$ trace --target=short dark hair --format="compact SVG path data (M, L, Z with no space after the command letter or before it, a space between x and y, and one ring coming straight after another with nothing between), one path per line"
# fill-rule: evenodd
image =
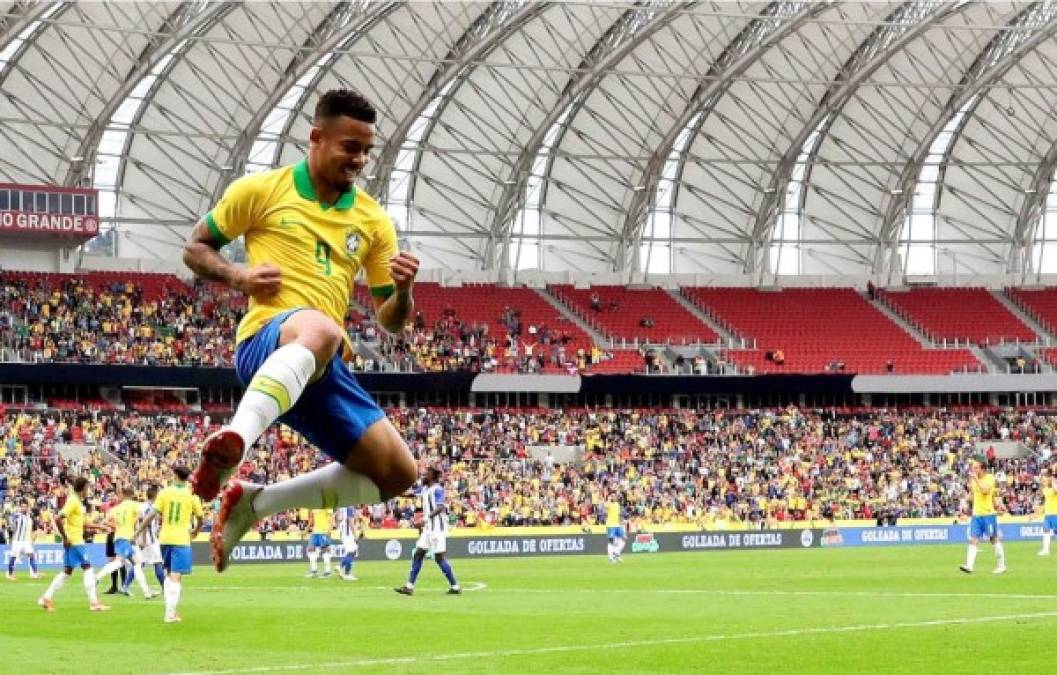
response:
M152 498L157 494L158 490L158 486L155 484L150 484L147 489L146 493L148 498Z
M377 111L371 102L359 92L351 89L332 89L321 95L315 107L314 120L317 124L326 119L330 119L340 116L347 116L359 121L374 124L377 119Z
M122 488L122 495L127 498L132 498L135 494L135 489L130 485Z
M178 479L182 481L186 481L190 475L190 469L183 465L173 465L172 470L178 478Z
M79 492L83 491L86 486L88 482L86 478L82 476L75 479L73 483L73 488L75 492Z

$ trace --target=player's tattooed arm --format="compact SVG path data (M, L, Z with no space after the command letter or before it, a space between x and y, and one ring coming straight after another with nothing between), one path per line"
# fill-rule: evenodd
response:
M204 220L200 220L193 229L183 249L183 262L198 276L205 279L220 282L234 289L251 296L265 298L275 295L279 290L281 283L281 271L271 262L248 268L232 263L219 253L222 243L216 240Z

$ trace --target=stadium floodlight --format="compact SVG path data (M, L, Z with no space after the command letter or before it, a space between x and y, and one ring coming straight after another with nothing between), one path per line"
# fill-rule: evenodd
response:
M1034 194L1038 191L1034 188L1027 188L1022 191L1026 194Z
M500 182L502 183L501 184L510 186L518 184L517 183L517 181L513 180L504 180Z
M903 194L903 190L901 189L891 189L893 190L889 190L889 194L896 196Z
M646 190L647 186L643 185L636 185L632 187L632 190L636 192L640 192Z
M84 161L85 157L80 155L78 155L70 158L71 163L72 162L80 162Z
M219 167L221 171L232 171L236 168L232 165L224 165Z

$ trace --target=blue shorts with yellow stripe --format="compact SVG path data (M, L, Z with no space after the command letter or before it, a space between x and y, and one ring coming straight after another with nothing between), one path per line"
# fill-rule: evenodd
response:
M1057 532L1057 515L1046 515L1044 518L1043 525L1043 529L1051 532Z
M331 542L329 536L325 534L317 534L311 534L309 545L314 548L325 548L331 546Z
M86 568L91 567L91 564L88 552L88 546L83 545L72 545L64 549L64 568Z
M971 520L970 527L970 536L977 539L984 538L991 538L998 535L998 526L997 515L974 515Z
M178 573L184 575L191 574L192 568L192 549L190 545L173 545L161 544L161 550L164 566L169 573Z
M359 384L337 353L328 365L324 375L307 386L301 396L279 420L300 433L334 460L343 463L349 452L370 426L384 417L384 413L374 400ZM237 375L246 386L264 362L279 346L280 330L284 321L300 309L292 309L275 316L254 335L239 344L235 356Z

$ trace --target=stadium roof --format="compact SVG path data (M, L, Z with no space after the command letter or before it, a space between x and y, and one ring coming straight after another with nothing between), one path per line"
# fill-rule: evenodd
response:
M711 274L927 274L955 269L1026 274L1057 263L1057 220L1048 228L1046 215L1057 156L1057 3L879 2L875 3L359 2L207 3L202 2L56 3L0 2L0 181L99 186L102 206L122 233L118 250L125 256L171 256L191 225L239 174L294 161L303 154L316 92L340 85L360 89L380 106L380 149L364 180L368 190L389 204L403 235L431 265L476 269L617 270Z

